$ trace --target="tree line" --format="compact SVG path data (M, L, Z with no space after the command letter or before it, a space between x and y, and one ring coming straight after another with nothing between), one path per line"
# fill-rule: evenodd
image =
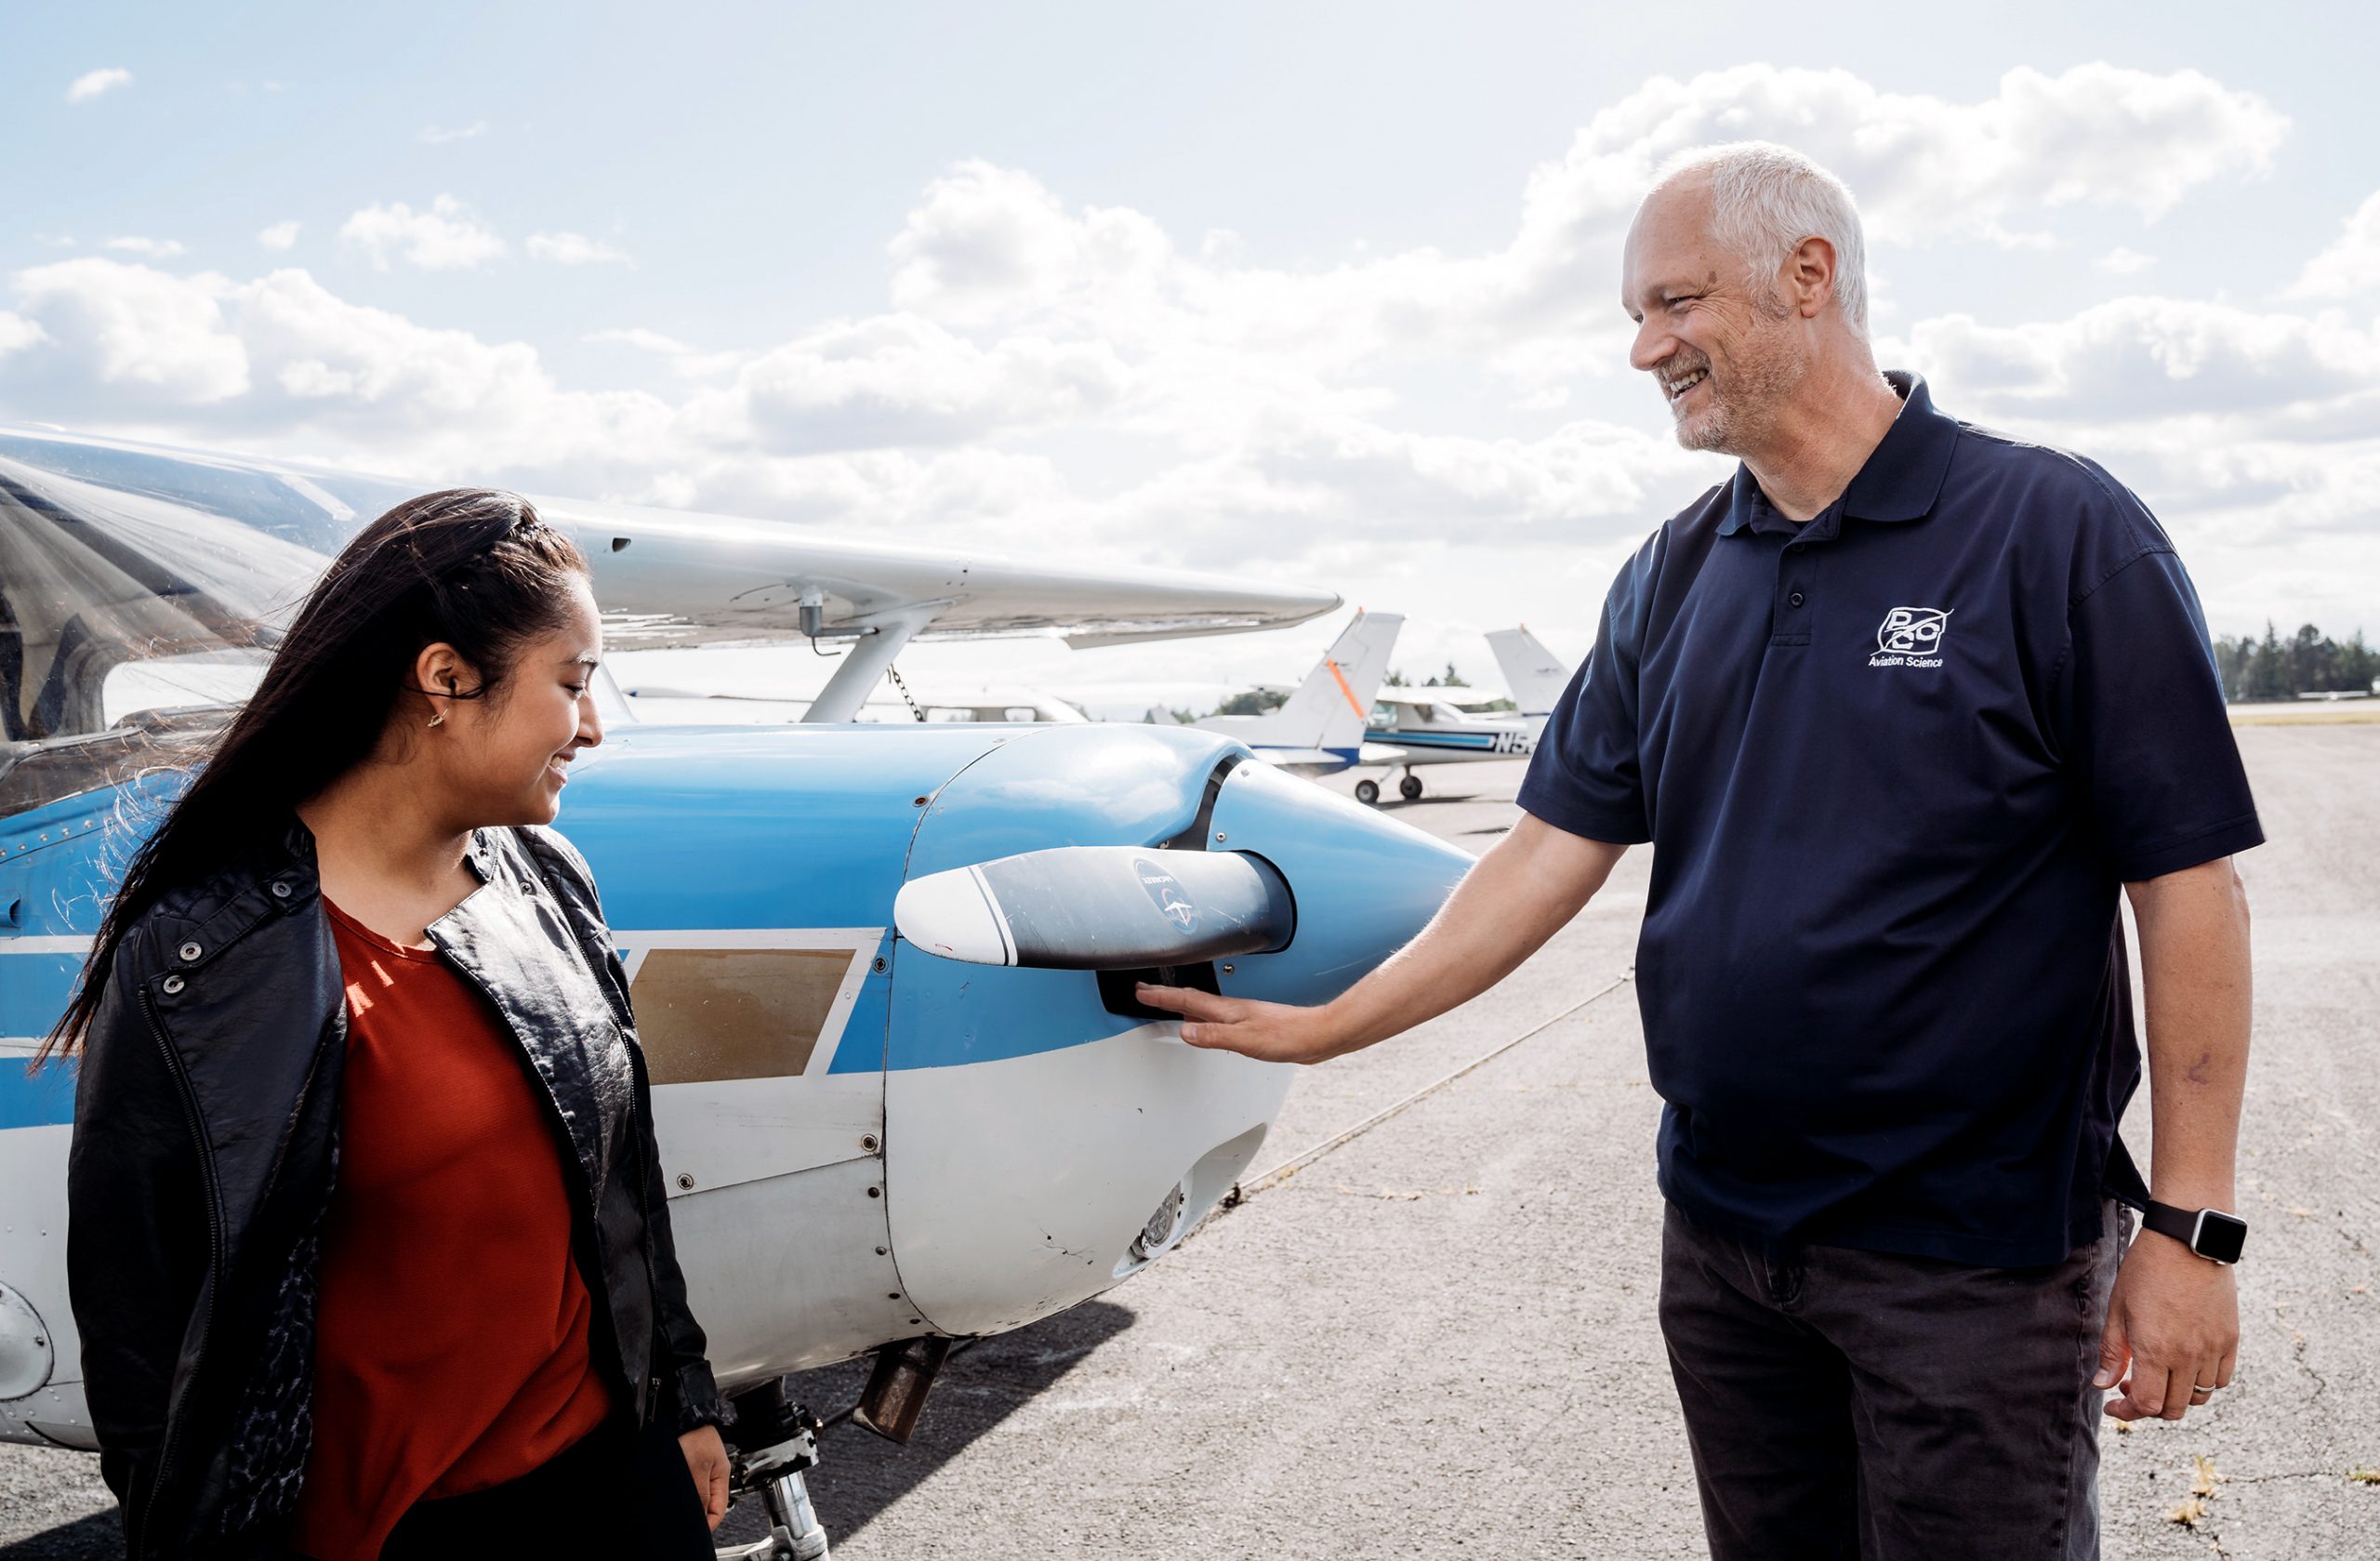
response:
M2380 653L2368 645L2360 629L2343 643L2326 637L2312 624L2303 625L2291 639L2282 640L2269 621L2262 637L2214 638L2212 647L2227 701L2287 700L2307 693L2371 692L2380 674Z

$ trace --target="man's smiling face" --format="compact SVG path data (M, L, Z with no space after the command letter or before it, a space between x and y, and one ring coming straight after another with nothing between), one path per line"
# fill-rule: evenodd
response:
M1744 258L1728 251L1712 230L1712 200L1706 179L1689 176L1649 195L1633 222L1623 253L1621 305L1638 326L1629 359L1633 367L1650 373L1672 411L1678 441L1686 448L1747 456L1757 450L1783 401L1804 376L1806 346L1793 328L1799 322L1774 287L1754 288Z

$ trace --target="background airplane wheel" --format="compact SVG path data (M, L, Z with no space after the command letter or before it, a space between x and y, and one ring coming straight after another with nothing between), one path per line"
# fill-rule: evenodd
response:
M1357 782L1355 790L1355 799L1360 802L1367 805L1374 805L1378 803L1380 792L1378 783L1371 779L1367 778Z
M1408 774L1399 782L1400 795L1408 801L1417 800L1422 794L1423 788L1422 784L1418 776Z

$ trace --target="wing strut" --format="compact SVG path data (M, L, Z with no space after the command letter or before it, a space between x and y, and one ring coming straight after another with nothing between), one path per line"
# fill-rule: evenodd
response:
M854 719L892 662L915 634L927 626L949 603L938 602L905 608L869 618L859 629L841 662L802 718L804 722L847 722Z

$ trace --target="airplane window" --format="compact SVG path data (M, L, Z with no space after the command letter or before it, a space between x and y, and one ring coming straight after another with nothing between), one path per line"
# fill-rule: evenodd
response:
M1000 717L1001 721L1012 723L1027 723L1038 721L1044 719L1038 710L1031 707L1006 707Z
M1396 722L1397 713L1396 708L1391 702L1377 702L1372 708L1367 721L1367 725L1373 730L1392 730Z
M160 739L214 728L253 684L256 668L329 558L310 542L336 543L330 529L357 524L353 508L319 488L311 496L284 486L270 504L241 486L278 480L152 455L0 433L0 816L105 784L142 764L171 761L156 750ZM256 521L206 507L213 500L257 501ZM187 473L191 503L164 482L165 470ZM310 506L319 524L311 529L299 520Z
M645 953L631 987L641 1038L654 1085L801 1075L805 1070L843 982L858 954L851 949L659 949Z
M113 728L144 714L233 705L245 700L259 683L270 657L260 650L198 653L121 663L108 671L100 690L102 720Z
M1462 724L1466 718L1452 706L1443 703L1434 703L1429 708L1431 721L1442 724Z

